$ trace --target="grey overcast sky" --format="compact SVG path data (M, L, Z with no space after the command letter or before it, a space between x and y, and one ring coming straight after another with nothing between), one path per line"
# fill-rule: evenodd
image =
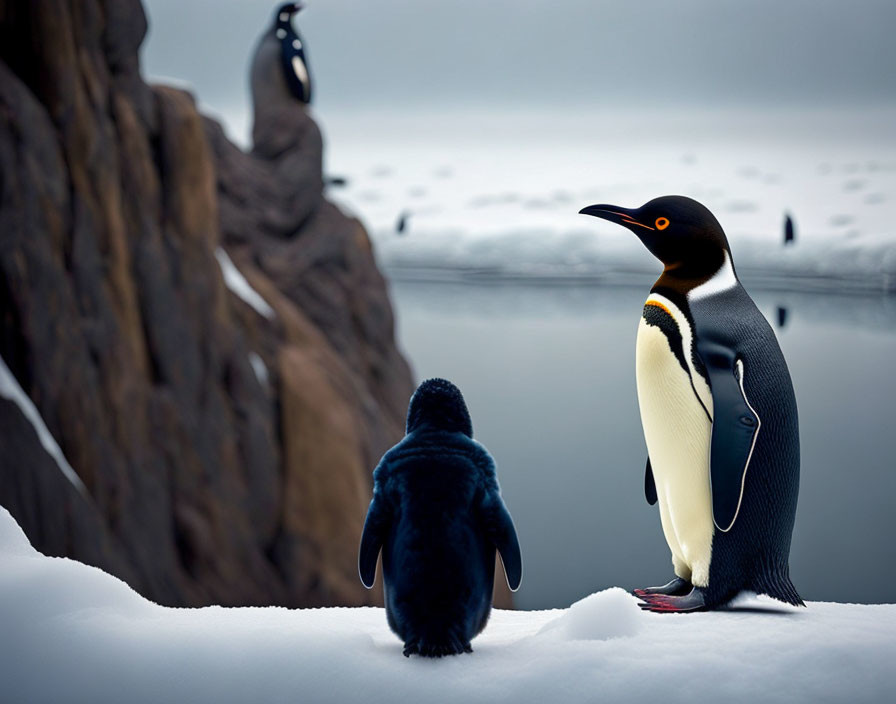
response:
M488 106L535 107L617 104L624 107L657 105L706 106L723 105L852 106L896 104L896 0L633 0L622 2L585 0L308 0L296 23L309 48L318 104L328 108ZM151 30L143 49L144 71L149 77L170 76L189 82L205 104L225 113L246 104L248 63L257 37L270 21L276 4L267 0L144 0Z

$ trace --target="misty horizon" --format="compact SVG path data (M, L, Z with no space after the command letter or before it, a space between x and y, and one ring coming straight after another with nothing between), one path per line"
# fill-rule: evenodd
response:
M376 109L395 105L423 107L501 106L541 110L576 106L633 107L660 110L670 107L712 107L739 105L849 107L896 104L896 47L890 34L896 23L896 4L882 0L863 0L857 3L761 0L749 3L686 0L673 5L656 0L630 4L496 0L485 4L466 0L449 3L426 0L409 5L390 0L359 5L345 0L309 1L295 22L308 47L318 106L329 108ZM204 103L219 113L233 112L248 104L248 67L259 35L269 26L276 3L265 1L176 3L171 0L146 0L150 30L142 51L145 71L150 80L171 77L190 84Z

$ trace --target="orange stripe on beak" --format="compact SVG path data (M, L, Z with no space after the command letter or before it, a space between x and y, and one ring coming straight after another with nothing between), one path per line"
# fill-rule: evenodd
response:
M619 215L625 218L625 224L631 224L636 225L650 230L654 230L655 228L645 225L633 219L626 215L617 213Z
M650 230L654 230L655 228L645 225L633 219L627 214L614 211L607 210L605 211L616 215L624 219L624 224L631 224L643 227Z

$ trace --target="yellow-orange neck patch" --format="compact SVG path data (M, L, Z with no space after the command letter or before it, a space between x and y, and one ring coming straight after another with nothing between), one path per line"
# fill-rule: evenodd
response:
M658 307L667 313L670 317L674 317L671 311L667 306L660 302L653 299L649 299L645 302L645 306L649 305Z

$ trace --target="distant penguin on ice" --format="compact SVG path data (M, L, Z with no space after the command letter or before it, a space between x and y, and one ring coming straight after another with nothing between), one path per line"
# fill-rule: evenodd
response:
M798 606L803 604L789 577L789 554L797 504L800 459L797 408L789 372L774 333L737 278L727 238L713 214L699 202L680 196L665 196L632 210L612 205L590 205L579 212L626 226L666 266L644 304L636 345L637 391L648 454L644 489L649 504L659 503L662 528L671 552L675 578L665 586L634 590L646 609L659 612L680 612L710 609L725 604L743 590L752 590Z
M292 18L304 7L302 3L291 2L280 5L276 10L271 27L262 37L256 50L251 69L251 82L254 102L258 105L268 101L276 93L281 93L284 88L291 97L303 103L310 104L312 96L312 85L308 63L305 44L293 26ZM270 66L273 62L279 64L283 83L279 85L271 85L273 75Z
M360 544L359 571L363 585L373 587L378 554L382 548L386 613L389 626L404 642L404 654L438 657L472 651L470 640L485 628L492 604L496 549L500 553L509 587L516 592L522 579L522 561L514 524L500 494L494 461L486 449L472 438L472 422L460 391L450 382L439 378L422 382L409 402L406 437L384 455L374 472L374 488Z
M401 235L405 234L405 233L408 228L408 222L411 216L411 212L407 210L403 210L399 215L396 223L395 230L397 234Z
M789 313L789 309L785 306L777 306L776 309L777 326L779 329L783 329L787 323Z
M784 246L791 245L795 243L795 227L794 222L790 214L786 212L785 216L784 227L784 237L783 242Z

